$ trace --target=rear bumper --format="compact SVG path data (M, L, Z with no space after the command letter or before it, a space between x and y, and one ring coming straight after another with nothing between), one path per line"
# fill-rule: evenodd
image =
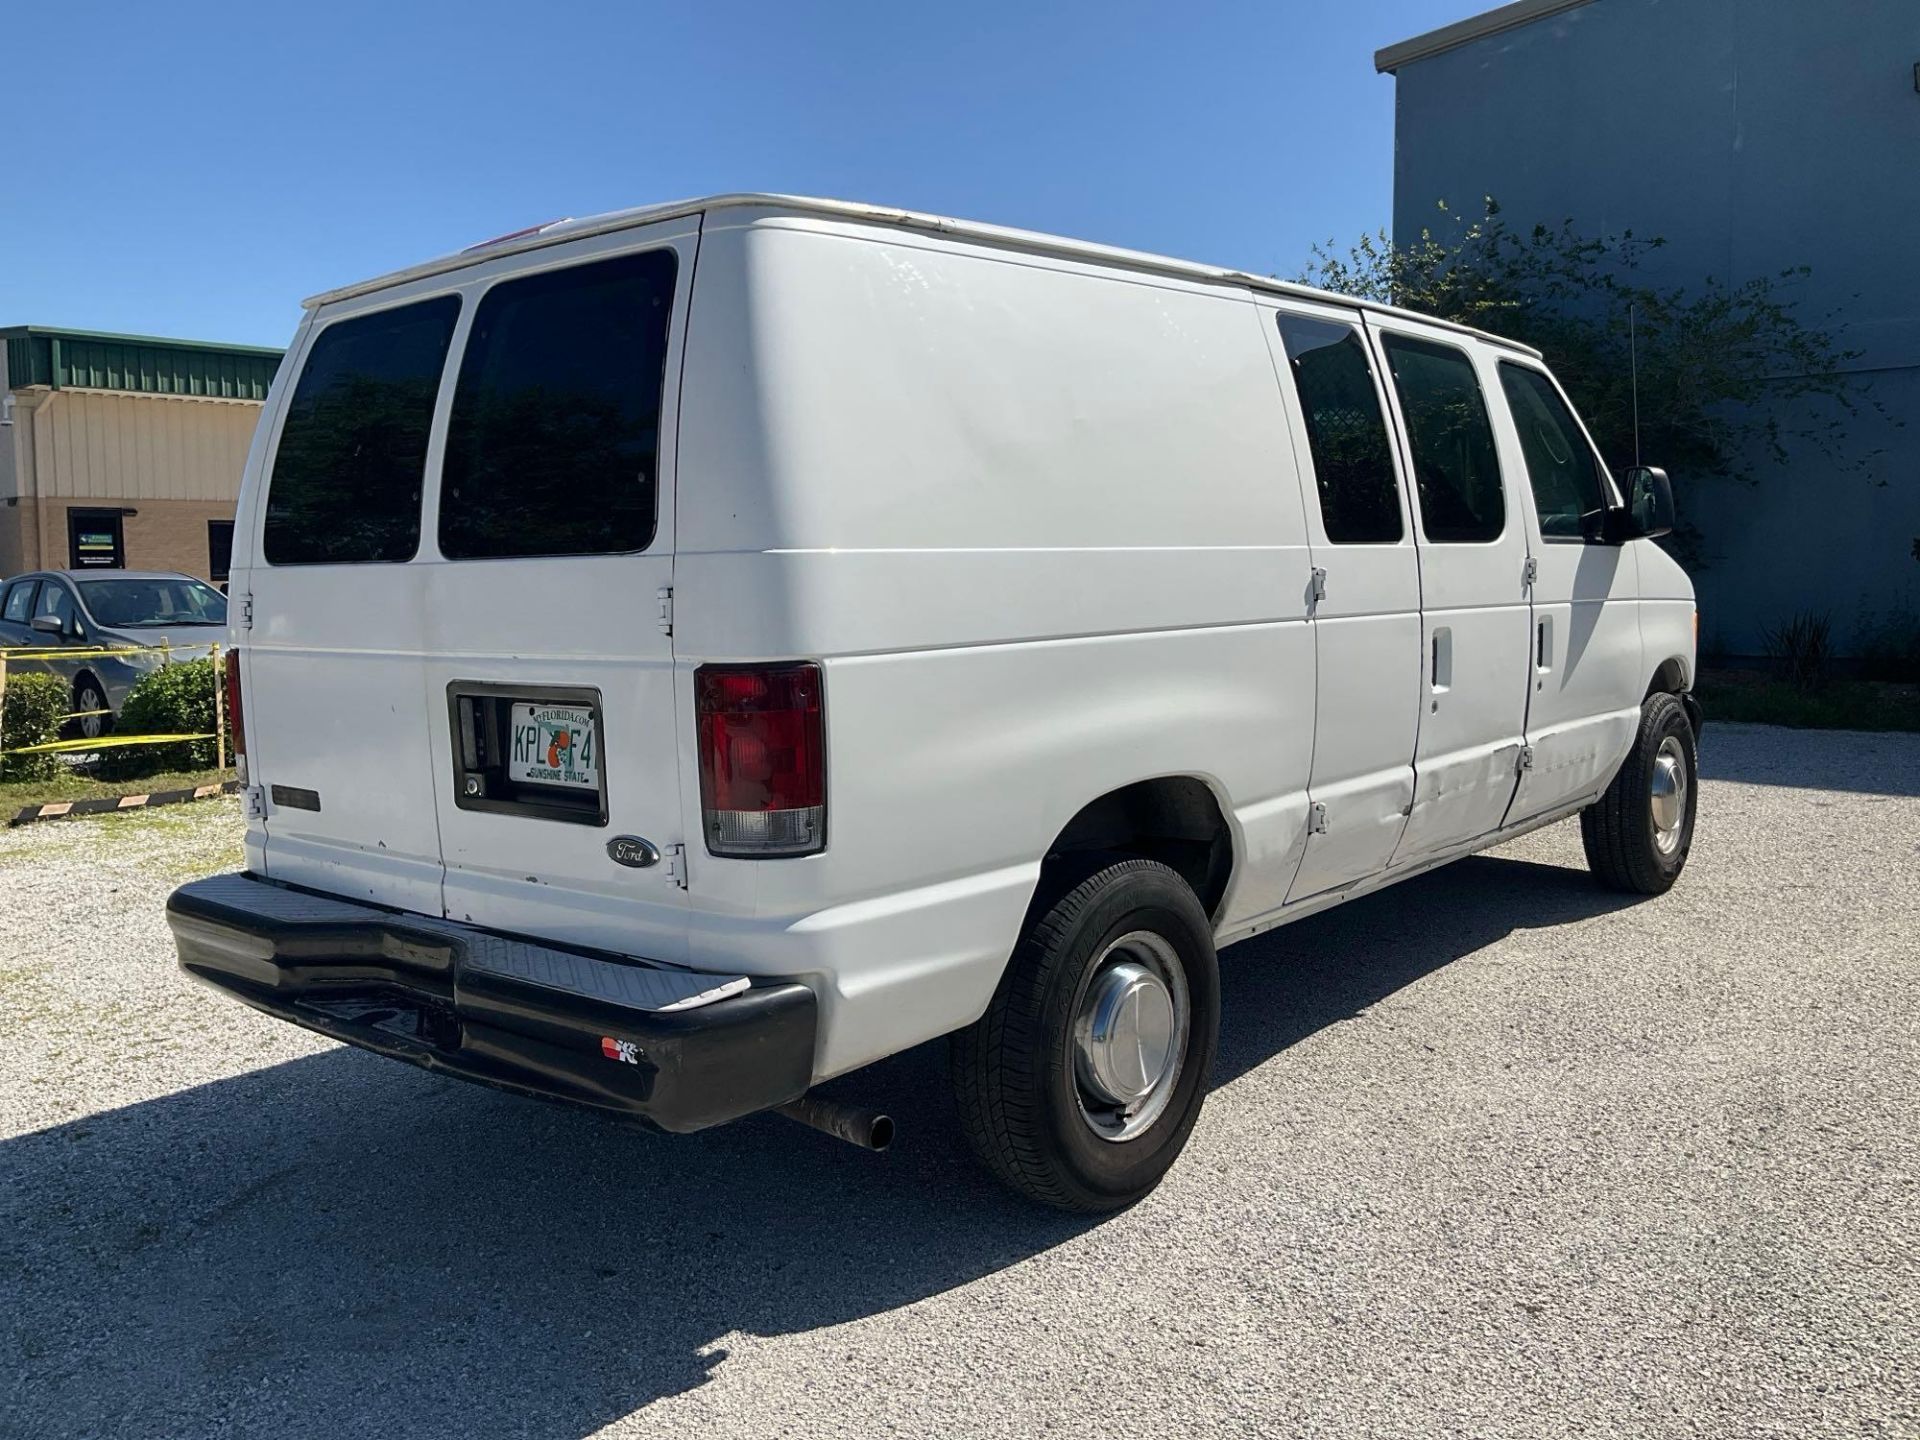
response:
M225 875L184 885L168 899L168 916L183 970L261 1011L365 1049L478 1083L616 1112L674 1133L698 1130L796 1099L811 1083L817 1023L815 996L802 984L687 971L629 958L556 948L439 918L389 911L282 886L247 875Z

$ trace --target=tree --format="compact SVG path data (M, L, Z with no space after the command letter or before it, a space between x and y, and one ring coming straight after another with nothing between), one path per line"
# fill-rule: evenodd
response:
M1786 290L1811 272L1803 266L1731 286L1710 277L1693 290L1639 284L1639 262L1666 242L1632 234L1584 237L1569 222L1522 231L1509 225L1490 196L1483 216L1470 222L1442 205L1440 233L1429 227L1411 245L1395 246L1384 233L1364 236L1344 254L1321 244L1300 280L1324 289L1394 304L1520 340L1540 350L1586 420L1606 460L1618 469L1640 456L1673 472L1677 481L1708 476L1758 483L1754 457L1783 465L1803 445L1837 471L1872 475L1882 450L1858 446L1853 422L1864 410L1898 424L1846 368L1859 354L1842 348L1828 329L1801 321ZM1690 564L1703 563L1698 533L1683 526L1679 550Z

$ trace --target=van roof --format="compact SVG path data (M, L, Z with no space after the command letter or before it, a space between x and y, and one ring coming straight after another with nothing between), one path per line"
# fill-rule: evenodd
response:
M1026 230L865 203L768 193L737 192L636 207L583 218L559 220L527 229L370 280L319 293L302 302L308 310L407 282L455 270L492 258L707 211L746 208L847 219L976 240L1002 248L1090 261L1193 280L1220 283L1393 315L1459 332L1536 357L1540 352L1520 342L1467 326L1385 304L1247 272Z

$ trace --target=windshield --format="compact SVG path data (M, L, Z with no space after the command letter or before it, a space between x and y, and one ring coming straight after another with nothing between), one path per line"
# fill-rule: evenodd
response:
M102 579L77 582L87 609L98 623L111 629L184 625L225 626L227 618L227 599L204 582L186 577L164 577L147 579Z

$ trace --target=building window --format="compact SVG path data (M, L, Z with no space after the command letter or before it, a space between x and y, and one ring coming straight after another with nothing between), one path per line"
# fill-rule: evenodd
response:
M71 569L126 568L123 513L118 510L93 510L70 508L67 513L69 525L69 564Z
M228 582L234 525L233 521L209 520L208 525L208 558L209 574L212 581L224 590Z
M677 259L671 250L655 250L498 283L479 301L462 360L447 435L439 518L440 550L450 559L633 552L648 547L655 531L659 430Z

